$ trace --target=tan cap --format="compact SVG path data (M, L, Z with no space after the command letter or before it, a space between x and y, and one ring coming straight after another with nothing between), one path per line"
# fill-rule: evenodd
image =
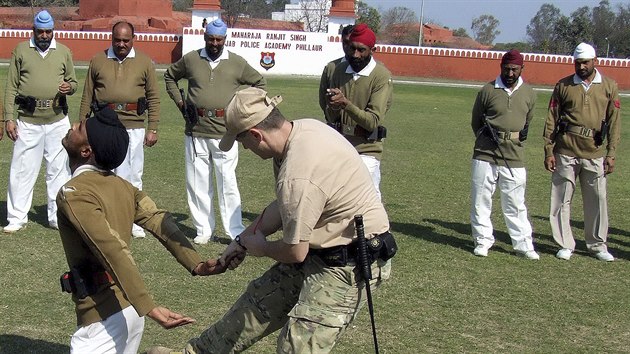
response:
M236 92L226 109L225 118L226 131L219 144L219 148L224 151L229 151L233 145L237 135L255 126L266 118L277 105L282 102L282 97L278 95L272 98L267 97L267 92L261 89L253 87L249 87L240 91Z

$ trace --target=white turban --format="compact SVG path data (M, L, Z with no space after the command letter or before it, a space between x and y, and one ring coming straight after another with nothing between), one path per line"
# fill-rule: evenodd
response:
M583 59L593 59L596 57L596 53L594 48L590 45L586 43L582 42L576 48L573 55L574 59L574 60Z

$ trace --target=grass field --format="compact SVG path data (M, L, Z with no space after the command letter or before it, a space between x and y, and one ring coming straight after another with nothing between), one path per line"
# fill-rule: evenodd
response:
M374 294L380 348L382 353L630 353L630 215L627 211L630 197L628 150L628 132L624 132L618 154L616 170L609 180L610 231L609 248L618 261L605 264L586 254L583 239L581 197L576 193L572 217L578 250L569 262L557 260L548 222L550 175L543 169L542 129L549 92L539 92L537 109L526 150L528 174L527 203L541 261L529 261L514 255L496 200L493 216L497 241L487 258L473 257L469 221L470 159L474 140L470 127L470 112L477 89L395 84L394 103L385 123L389 129L382 166L382 194L400 250L393 261L393 278ZM58 278L67 267L57 232L46 228L44 180L40 175L27 229L15 235L0 235L0 353L61 353L69 351L69 339L76 326L71 297L60 292ZM153 345L179 347L221 317L249 282L273 263L269 260L250 257L237 271L210 278L191 278L153 238L133 242L132 251L152 295L161 304L196 318L197 324L167 331L148 319L141 350ZM182 119L162 87L162 118L159 143L146 151L144 189L162 206L170 210L190 237L194 236L185 198ZM273 197L271 164L244 150L237 172L243 201L245 223L250 222ZM270 77L269 92L285 96L280 108L289 118L321 117L317 102L317 79ZM335 353L369 353L373 348L368 316L365 310L337 347ZM0 223L6 223L6 190L12 143L5 137L0 144ZM275 333L253 347L251 353L275 353ZM197 248L203 256L214 257L223 250L227 241L223 235L223 244L212 243ZM75 120L82 87L71 101ZM0 86L6 82L6 67L0 67ZM630 100L624 97L621 106L628 107ZM86 71L78 70L81 84Z

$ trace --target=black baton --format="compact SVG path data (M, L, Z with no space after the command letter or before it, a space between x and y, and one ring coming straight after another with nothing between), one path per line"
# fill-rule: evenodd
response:
M370 269L371 262L368 257L367 250L367 241L365 237L364 230L363 217L359 214L354 217L358 243L358 254L360 271L365 283L368 306L370 317L375 350L375 354L379 353L377 336L375 324L373 303L372 298L370 285L370 281L372 278L371 267Z

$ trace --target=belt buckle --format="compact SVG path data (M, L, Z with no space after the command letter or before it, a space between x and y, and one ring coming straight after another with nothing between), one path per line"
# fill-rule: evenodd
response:
M212 109L207 109L206 112L206 116L210 118L212 118L214 116L213 111Z
M118 103L116 106L116 110L123 110L125 105L126 104Z
M44 108L50 108L52 105L52 100L47 100L43 101L45 102L44 106L46 107Z
M343 125L343 133L347 135L354 135L354 127L350 125Z
M586 137L590 136L591 129L587 128L582 126L580 130L580 135L582 135Z

